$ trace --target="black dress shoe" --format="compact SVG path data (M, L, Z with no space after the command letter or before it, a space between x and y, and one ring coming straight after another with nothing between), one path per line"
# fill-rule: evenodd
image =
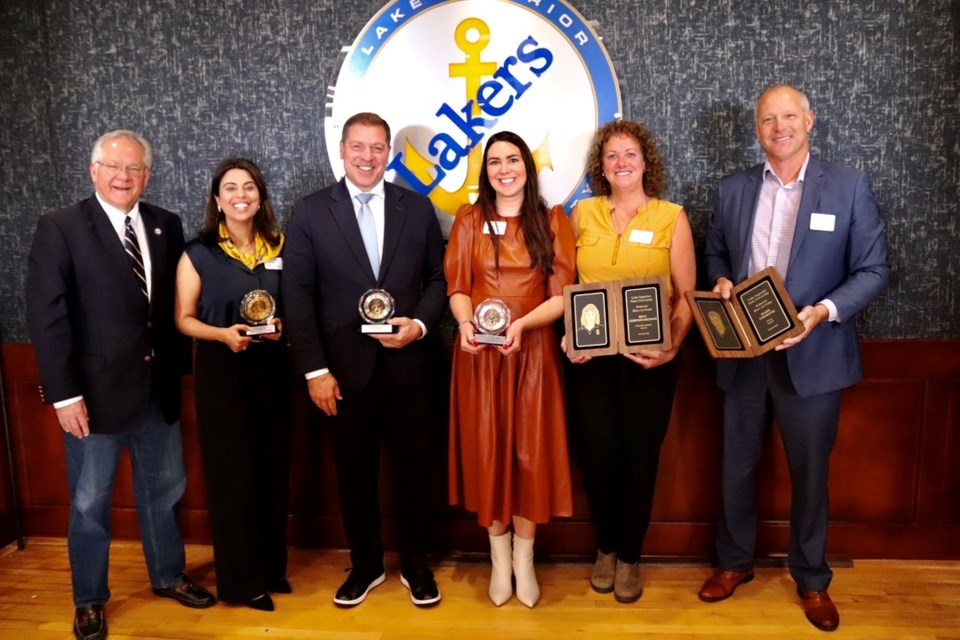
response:
M355 569L350 572L348 577L338 590L333 600L335 605L342 607L353 607L363 602L368 592L385 581L385 573L381 570L379 574L375 572L369 572Z
M287 580L282 577L276 580L267 581L267 591L271 593L286 594L292 594L292 588Z
M256 610L273 612L275 609L272 599L268 593L264 593L245 602L246 606Z
M175 584L171 586L163 588L153 588L153 592L157 595L163 597L171 598L178 601L182 605L193 608L207 608L213 606L217 601L215 597L205 589L195 583L185 574L181 574Z
M436 605L440 601L441 596L433 574L428 568L422 567L405 572L401 570L401 583L409 589L411 601L418 607L428 607Z
M79 640L101 640L107 638L107 626L105 612L102 605L92 605L88 606L76 608L73 628L75 637Z

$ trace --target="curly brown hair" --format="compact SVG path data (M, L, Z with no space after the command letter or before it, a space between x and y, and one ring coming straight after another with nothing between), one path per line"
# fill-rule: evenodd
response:
M615 120L605 124L596 132L588 158L587 168L593 193L598 196L611 194L611 186L603 174L603 147L612 136L627 136L637 141L644 159L645 169L642 180L645 193L651 197L659 197L666 189L667 181L666 170L659 152L652 132L644 125L626 120Z

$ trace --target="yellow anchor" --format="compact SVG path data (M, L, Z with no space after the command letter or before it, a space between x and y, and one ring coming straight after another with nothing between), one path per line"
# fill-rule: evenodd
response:
M463 77L466 82L466 100L473 100L472 112L477 115L480 110L476 97L483 78L492 76L499 66L495 62L483 62L479 56L489 43L490 33L488 25L480 18L467 18L458 25L455 34L455 44L466 55L465 61L448 65L450 77ZM453 192L438 186L429 193L430 200L440 209L452 216L465 204L476 202L479 176L482 165L483 153L481 145L476 144L467 155L467 174L461 186ZM436 166L418 151L406 136L404 146L405 165L423 184L430 184L435 178L430 172ZM549 146L549 133L532 153L538 172L545 168L552 168ZM475 33L475 41L470 40L471 30Z

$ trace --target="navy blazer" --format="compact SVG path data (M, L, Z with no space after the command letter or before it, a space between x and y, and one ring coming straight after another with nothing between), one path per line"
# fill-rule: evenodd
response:
M296 202L286 237L281 286L286 314L286 325L294 351L296 366L301 374L328 367L343 390L364 388L372 376L379 348L395 379L414 381L428 371L431 356L426 341L415 341L400 349L384 349L372 337L358 333L362 321L357 307L362 294L369 289L382 288L392 295L396 303L395 316L420 319L431 333L435 330L446 306L446 283L443 271L443 240L432 204L426 197L390 183L385 183L384 241L379 278L375 277L365 250L354 207L345 183L341 181Z
M807 168L785 283L786 288L798 310L827 298L837 306L839 322L822 322L800 343L786 350L789 373L798 396L806 396L841 389L853 384L862 378L854 317L886 287L890 275L884 229L868 175L855 169L827 162L811 155ZM736 284L748 278L753 223L762 183L763 164L726 176L720 181L713 214L708 229L705 252L709 283L725 276ZM719 387L727 389L735 374L737 362L728 359L717 362ZM834 215L834 229L830 231L811 229L812 213Z
M91 433L119 433L131 427L132 422L147 411L152 383L159 392L164 416L170 425L180 417L180 375L190 370L190 342L176 330L173 313L176 268L184 243L181 221L175 214L143 202L139 206L151 259L151 303L147 307L121 241L95 196L40 217L29 255L26 289L27 321L39 365L43 402L51 403L82 395L87 407Z

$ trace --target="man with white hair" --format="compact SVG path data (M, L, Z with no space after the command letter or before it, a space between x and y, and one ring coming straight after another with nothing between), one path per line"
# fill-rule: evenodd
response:
M94 145L89 169L95 192L92 197L40 217L29 256L26 291L27 321L40 369L42 401L53 405L64 436L66 466L71 502L68 542L75 608L74 633L79 640L106 638L107 628L104 606L111 595L107 583L110 539L110 512L114 478L121 451L125 446L130 456L138 517L148 572L154 593L193 608L211 607L217 600L184 574L185 554L177 520L177 506L186 484L179 420L181 375L190 369L190 343L175 328L173 310L176 266L184 245L181 221L177 215L139 200L150 176L152 155L149 143L132 131L116 130L103 135Z

